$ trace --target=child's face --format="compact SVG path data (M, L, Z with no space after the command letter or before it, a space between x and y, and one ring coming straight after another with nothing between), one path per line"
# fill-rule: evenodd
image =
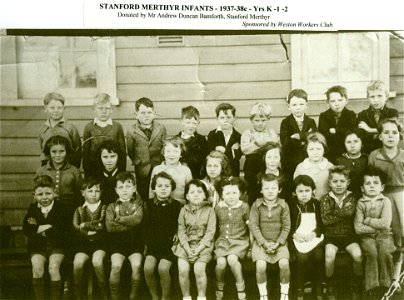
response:
M351 134L347 136L346 135L345 143L345 147L347 152L352 155L356 155L360 153L361 151L362 146L362 142L360 138L355 134Z
M164 153L163 153L166 163L170 165L177 164L181 156L181 149L178 145L178 147L170 143L167 143L164 148Z
M51 160L54 165L61 165L65 162L67 154L66 149L64 145L53 145L50 149L50 154Z
M60 101L55 100L51 100L44 108L45 112L48 117L49 118L55 121L58 121L62 119L63 118L64 106Z
M103 122L107 121L111 117L112 113L112 106L109 102L109 104L99 104L94 107L94 113L96 118Z
M263 196L265 200L269 201L273 201L277 199L279 192L279 185L277 181L275 180L271 181L262 181L262 186L261 191Z
M233 128L233 125L235 121L235 115L234 117L231 110L226 110L228 111L220 111L217 117L218 122L221 127L225 130L229 130Z
M115 170L117 166L118 158L118 154L114 152L110 152L106 149L103 149L101 152L101 160L105 170L108 172L111 172Z
M135 186L132 181L128 179L124 182L120 181L117 181L115 190L120 200L127 201L131 199L136 191Z
M381 109L385 104L387 100L386 94L384 90L380 89L377 89L373 90L369 90L368 93L368 98L370 105L373 109Z
M346 105L347 103L347 99L337 92L332 92L334 93L330 93L329 96L328 103L332 111L337 114L340 114Z
M101 194L101 192L100 185L98 184L95 185L91 187L88 187L84 190L81 191L82 195L84 199L87 203L92 204L99 202Z
M342 195L346 192L348 187L349 181L343 174L334 173L331 176L330 180L329 178L329 186L332 192L336 195Z
M304 184L298 184L300 185L296 186L295 193L297 198L301 203L305 203L309 202L312 197L314 192L310 186L302 185Z
M225 185L223 188L222 194L222 198L228 206L232 207L233 206L238 203L238 202L240 198L240 191L238 186L236 185Z
M205 199L205 194L202 188L197 186L193 184L191 184L187 193L186 198L192 205L196 206L203 202Z
M139 108L136 113L136 116L139 123L144 126L150 126L152 123L155 117L155 113L154 108L150 107L148 107L142 104L142 105L139 106Z
M266 116L263 116L255 115L251 120L252 125L254 130L258 132L261 132L265 130L268 124L269 120L270 119Z
M364 175L364 181L362 186L361 189L364 195L371 198L378 196L379 194L383 192L384 188L384 186L378 176L368 176Z
M303 116L308 107L307 102L305 99L296 97L295 96L290 99L288 106L289 109L294 116L299 118Z
M54 189L50 187L37 187L34 192L34 198L42 207L46 207L50 205L51 205L54 200L55 195L54 193Z
M380 133L379 138L383 144L384 147L389 148L396 148L400 140L400 136L398 128L396 124L392 123L384 123L383 126L382 132Z
M221 173L222 169L221 163L221 159L220 158L216 158L210 157L208 156L206 164L206 170L207 176L211 179L215 179L219 177Z
M323 145L319 142L312 142L310 141L307 146L307 153L310 161L313 162L321 162L323 158L324 153L324 149Z
M274 148L274 149L269 150L266 152L265 159L266 168L267 170L271 170L273 171L278 169L280 165L280 159L281 161L280 152L278 148Z
M170 198L171 191L172 191L171 181L169 179L161 177L157 178L155 187L154 191L158 200L164 201Z
M199 124L199 120L192 118L183 117L181 120L182 131L186 134L191 135L193 135L196 131Z

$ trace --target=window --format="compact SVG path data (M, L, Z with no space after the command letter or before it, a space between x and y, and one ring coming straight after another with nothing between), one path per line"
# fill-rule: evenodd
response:
M299 34L292 35L291 41L292 51L292 89L301 88L307 91L311 100L321 100L325 99L325 91L330 87L334 85L341 85L347 88L349 99L366 98L366 87L369 82L376 79L383 80L388 86L389 82L389 34L384 32L378 33L371 33L359 32L361 33Z
M113 104L118 104L116 92L115 48L113 39L109 38L73 37L15 37L15 78L14 83L8 81L8 85L15 84L16 92L14 97L2 97L2 105L10 105L14 106L25 105L42 105L42 99L47 92L59 92L68 100L69 105L91 105L95 95L101 92L109 93L113 100Z

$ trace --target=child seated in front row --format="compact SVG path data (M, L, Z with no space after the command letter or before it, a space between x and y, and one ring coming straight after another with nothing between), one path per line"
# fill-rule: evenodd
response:
M362 267L362 253L354 228L354 219L357 200L354 194L347 189L350 181L349 176L349 170L343 166L334 166L330 171L328 180L331 191L320 200L321 216L324 227L325 243L325 269L327 285L327 293L328 299L335 298L334 291L335 283L333 279L334 267L335 260L338 250L345 249L351 256L353 260L353 267L354 275L352 283L353 293L358 299L361 289Z
M66 216L66 211L62 203L55 201L56 193L55 195L54 183L51 177L46 175L35 177L34 184L33 195L35 202L30 205L23 221L23 229L25 234L28 238L28 249L31 259L33 279L32 284L35 296L37 300L45 299L45 293L44 282L45 271L48 271L50 276L50 299L60 299L62 283L61 279L60 268L65 256L65 251L64 247L67 236L67 229L70 221Z
M320 204L314 196L316 186L312 178L307 175L299 175L294 179L293 183L295 187L294 191L295 195L290 202L291 230L291 248L296 258L297 264L297 300L303 300L304 296L304 286L306 282L314 282L315 291L318 298L323 296L322 284L324 275L324 248L322 244L324 237L322 233L323 229L320 210Z
M110 286L111 300L120 300L120 274L123 263L126 258L128 259L132 270L130 300L137 299L139 286L141 279L141 271L142 257L144 246L141 236L141 223L143 216L143 202L136 193L135 177L130 173L126 172L120 172L116 178L116 191L118 195L117 201L108 205L106 213L106 227L109 234L109 245L111 253L111 271L109 280Z
M184 190L187 183L192 180L192 174L190 168L186 165L182 163L182 159L184 155L185 151L185 146L183 140L179 137L175 136L175 137L165 139L163 148L162 153L163 151L164 160L161 164L154 167L151 173L151 179L155 175L161 172L165 172L169 174L175 181L176 185L171 194L172 198L182 204L185 204L184 194ZM149 189L149 199L154 199L154 193L151 187Z
M357 203L356 213L354 223L355 231L360 237L360 243L365 259L365 290L372 299L380 299L384 293L390 286L392 279L393 261L392 254L395 250L391 228L392 215L391 202L387 197L382 194L384 188L385 174L376 169L369 169L364 173L362 186L363 196Z
M202 179L201 172L202 167L206 157L209 153L209 149L207 141L205 137L197 132L197 128L200 122L200 115L198 109L193 106L188 106L181 109L181 125L182 129L177 136L181 138L184 142L185 146L185 151L183 154L184 161L190 169L192 173L192 177L195 178Z
M225 154L229 162L231 169L231 175L236 177L240 176L240 159L242 155L240 147L240 143L241 135L233 126L236 119L236 108L232 105L228 103L222 103L217 106L215 110L217 119L219 126L215 129L209 132L207 140L208 141L209 151L217 150Z
M290 279L289 256L289 251L287 245L287 240L291 226L290 220L289 207L285 200L278 197L280 191L279 186L280 178L272 174L263 174L260 183L263 197L256 200L251 208L250 214L249 227L254 239L252 247L252 259L256 264L256 279L260 296L260 300L268 300L267 281L267 263L273 264L278 263L280 270L280 279L281 291L280 299L285 300L289 299L289 285Z
M255 103L251 108L249 114L251 123L253 128L244 131L241 137L241 150L246 157L244 168L244 177L247 183L247 187L248 201L251 206L259 195L258 195L256 177L259 172L261 163L261 149L269 142L273 142L277 143L279 139L274 130L268 128L267 129L271 114L271 108L268 104L260 103Z
M246 299L245 284L240 261L246 257L250 245L249 238L248 223L250 210L248 204L239 199L243 190L243 184L238 177L229 177L224 179L220 182L219 191L222 199L215 208L218 226L219 235L215 243L215 249L216 265L215 269L216 277L216 300L224 299L223 291L225 283L225 275L228 264L235 278L237 291L238 295L238 299Z
M198 296L197 300L206 300L207 279L206 270L206 265L211 261L216 229L216 218L214 210L208 200L208 193L205 184L196 178L186 184L184 194L187 202L180 212L178 219L178 224L177 239L172 248L174 255L178 257L178 262L179 282L183 297L183 300L191 300L189 272L192 264L195 275Z
M151 187L154 192L154 198L149 202L145 211L143 227L144 233L144 240L147 250L144 266L145 279L150 293L153 300L160 300L158 299L168 300L170 296L171 282L170 268L175 259L171 250L173 238L177 231L178 223L178 216L181 208L181 204L171 198L171 191L175 189L175 182L171 176L165 172L161 172L153 176L151 183ZM158 276L154 275L158 269ZM161 296L158 288L161 287Z
M104 270L104 262L106 255L106 231L105 227L106 205L102 204L100 199L101 189L99 181L91 177L87 177L82 184L82 193L85 203L76 209L73 218L73 228L76 234L76 252L73 263L73 270L75 293L76 299L81 299L83 295L82 286L82 280L85 264L91 259L91 260L97 280L101 299L105 300L108 299L106 280Z

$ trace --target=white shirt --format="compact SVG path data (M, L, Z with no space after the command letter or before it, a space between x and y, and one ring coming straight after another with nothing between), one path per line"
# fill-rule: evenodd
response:
M87 202L86 201L83 205L83 208L87 207L93 214L98 208L101 204L101 201L96 202L98 203L93 203L91 204Z
M103 128L108 126L109 125L113 125L112 119L110 118L106 121L102 121L97 118L94 118L94 124L95 124Z

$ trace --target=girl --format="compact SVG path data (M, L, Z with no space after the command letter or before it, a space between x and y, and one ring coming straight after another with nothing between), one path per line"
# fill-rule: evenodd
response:
M329 188L328 183L329 169L334 166L324 156L327 149L327 145L324 136L317 132L312 132L307 137L306 149L308 157L296 167L294 174L294 178L300 175L307 175L311 177L314 181L316 187L315 192L315 198L319 201L324 195L328 193Z
M349 191L353 192L354 196L358 199L362 197L361 187L361 183L363 175L367 167L368 163L368 158L367 154L361 152L362 148L362 140L358 130L356 129L351 129L346 132L344 140L346 152L340 156L336 158L336 165L342 165L346 167L350 170L350 183L348 187Z
M101 190L99 181L91 177L87 177L82 186L82 194L85 200L84 204L76 209L73 218L73 227L77 237L76 252L73 263L73 270L76 298L81 300L82 290L81 286L84 266L91 257L100 292L100 299L107 299L107 293L104 269L104 262L106 255L106 246L105 242L106 234L105 224L106 206L102 204L100 198Z
M51 177L46 175L35 177L34 182L33 196L35 203L31 203L23 222L23 229L25 234L28 238L28 251L30 252L33 276L32 283L34 292L36 299L40 300L45 299L44 280L45 265L48 261L48 268L50 279L50 300L60 299L61 287L61 281L60 268L65 256L64 242L67 237L66 231L69 219L66 216L66 212L64 206L59 202L54 201L56 196L54 189L54 183Z
M231 169L227 158L224 153L216 150L213 150L206 158L202 171L202 176L204 177L202 180L206 185L209 195L208 199L214 209L219 200L219 195L216 190L217 185L219 184L222 178L226 177L231 175Z
M144 240L147 247L147 251L144 268L145 279L153 300L165 299L169 299L171 282L170 269L175 257L171 250L173 237L177 231L178 217L181 206L178 201L173 201L170 195L171 191L175 189L175 182L171 176L163 172L157 174L152 178L151 187L155 195L154 199L149 204L145 212L144 231ZM160 283L162 295L159 295L159 284L155 275L156 267L160 278Z
M256 200L251 208L249 227L254 239L252 250L252 258L256 265L256 278L260 296L260 300L268 300L267 283L267 263L278 263L280 270L281 294L280 299L288 299L289 284L290 280L289 257L289 252L287 246L287 239L290 229L290 219L289 208L285 200L278 197L279 189L279 177L272 174L264 174L261 178L260 184L263 197Z
M307 175L299 175L293 181L295 188L295 196L290 203L291 228L292 238L292 248L297 260L297 300L303 300L303 284L307 281L310 272L314 280L318 299L322 296L323 291L321 286L324 275L324 250L321 242L324 237L322 233L322 223L320 211L320 203L314 197L316 186L312 178Z
M47 142L45 146L44 152L46 155L50 155L50 159L45 166L40 167L36 172L36 176L47 175L51 177L55 184L55 191L56 199L66 207L69 219L71 219L76 208L82 204L82 197L80 192L82 179L80 172L77 168L68 163L68 158L71 152L70 144L66 137L56 135L58 136L52 136Z
M235 278L237 291L238 295L238 299L246 299L245 286L240 260L246 257L249 246L248 219L249 219L249 208L248 204L240 200L242 186L242 182L236 177L229 177L222 180L220 184L220 193L222 199L215 208L218 225L219 235L215 243L215 254L217 261L215 270L216 276L216 300L223 299L223 292L225 281L225 276L227 264L229 265Z
M109 205L117 200L118 196L115 190L116 184L116 176L119 172L124 170L119 169L118 164L120 160L120 156L122 155L116 142L108 140L101 143L98 156L102 167L102 171L97 173L97 177L101 183L101 202L105 205Z
M403 202L404 196L404 150L398 147L401 138L402 128L396 119L386 119L381 121L379 129L379 138L383 144L382 148L376 150L371 153L369 157L369 166L377 168L387 174L387 178L384 193L391 200L392 210L392 227L395 244L398 250L394 255L394 272L393 279L395 285L399 285L398 280L401 271L404 227L404 217L403 210L404 206Z
M241 137L241 150L246 157L244 167L245 179L248 185L247 190L250 206L254 202L257 196L256 192L257 188L256 177L260 168L260 157L261 153L260 150L269 142L277 142L280 140L274 130L267 128L271 113L271 108L269 105L261 103L256 103L251 107L249 115L250 115L250 120L253 128L244 131Z
M213 241L216 229L216 218L214 210L207 199L209 195L204 183L197 179L193 179L186 185L184 194L187 201L186 205L181 210L178 219L178 240L172 248L173 252L178 258L179 281L184 300L191 300L190 289L190 280L189 276L190 266L192 264L195 275L198 294L198 300L206 300L207 277L206 274L206 264L212 259Z
M192 178L192 174L190 169L185 165L180 162L180 158L181 159L185 151L185 146L183 140L179 137L174 137L164 140L164 143L162 152L165 160L159 165L153 168L151 175L152 179L154 175L163 171L172 176L176 184L176 188L173 190L171 195L173 199L178 201L182 204L185 204L184 194L184 190L185 186ZM154 193L150 186L149 193L149 198L152 199L154 198Z

